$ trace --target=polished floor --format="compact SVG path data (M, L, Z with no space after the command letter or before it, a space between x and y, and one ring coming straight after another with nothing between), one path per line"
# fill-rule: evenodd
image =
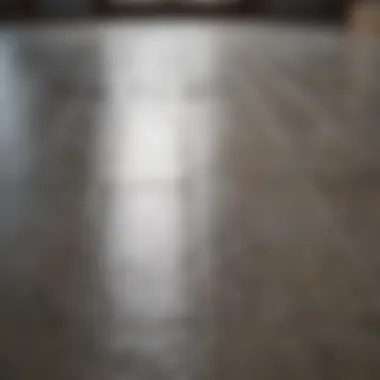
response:
M301 26L219 22L152 22L56 26L4 26L0 31L0 376L1 380L343 380L380 379L380 111L379 42L329 26Z

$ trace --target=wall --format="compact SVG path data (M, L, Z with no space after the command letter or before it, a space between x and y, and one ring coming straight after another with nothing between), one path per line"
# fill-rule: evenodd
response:
M323 15L331 15L339 13L340 9L344 8L343 4L347 1L345 0L260 0L268 4L267 8L270 14L281 17L314 16ZM42 12L47 15L82 15L91 12L91 0L40 0ZM0 0L0 14L16 14L19 7L17 4L21 0Z
M37 0L38 8L38 14L48 15L52 16L67 15L82 15L90 12L92 7L92 0ZM0 0L0 17L15 16L22 14L21 7L22 0Z
M45 15L80 15L88 13L91 11L91 0L40 0L42 11Z
M269 7L270 13L275 15L282 16L296 17L297 16L333 16L342 13L346 0L269 0Z
M18 13L19 11L19 6L17 1L13 0L0 0L0 16L5 16L14 15Z

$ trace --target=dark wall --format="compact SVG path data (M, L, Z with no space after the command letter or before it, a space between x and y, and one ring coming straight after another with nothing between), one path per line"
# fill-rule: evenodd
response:
M269 4L268 8L270 13L277 16L290 17L300 17L304 16L309 17L333 17L342 15L344 11L346 0L269 0Z
M17 15L19 12L20 14L20 5L18 1L14 0L0 0L0 16L6 16Z
M305 17L312 18L337 16L342 14L346 0L260 0L267 6L264 6L270 15L281 18L296 18ZM92 9L92 0L38 0L39 8L38 13L48 16L71 15L84 15L90 13ZM0 0L0 15L17 15L20 11L20 4L21 0Z
M92 0L38 0L36 13L49 16L70 15L82 15L86 14L90 12L92 8L91 3L92 5ZM23 12L22 0L0 0L0 16L20 16Z
M80 15L88 13L91 11L91 0L40 0L41 7L44 14L51 15Z

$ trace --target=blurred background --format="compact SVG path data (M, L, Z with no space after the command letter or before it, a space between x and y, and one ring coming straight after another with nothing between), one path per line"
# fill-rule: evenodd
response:
M64 1L58 0L0 0L0 12L3 17L12 17L33 16L46 17L59 16L64 17L71 16L82 17L114 13L126 13L142 9L146 12L175 12L180 13L196 11L200 13L217 13L222 11L235 12L243 12L253 14L257 16L290 18L327 19L341 20L347 6L348 0L68 0Z
M0 0L0 173L0 380L380 380L380 81L380 1L318 0Z

